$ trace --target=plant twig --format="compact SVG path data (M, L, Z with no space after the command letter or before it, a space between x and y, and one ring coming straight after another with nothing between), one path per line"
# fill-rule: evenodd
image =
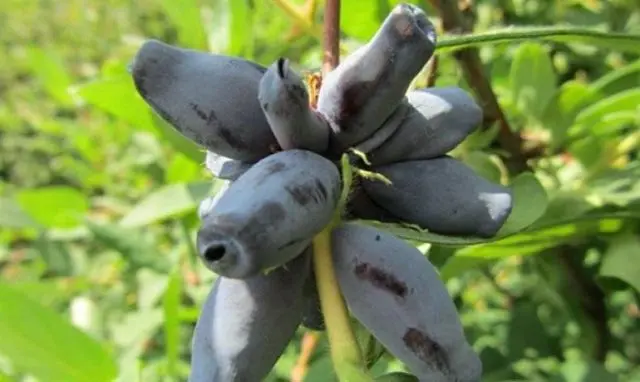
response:
M497 98L485 73L483 65L476 48L471 46L455 52L454 56L460 64L467 82L475 92L484 113L486 128L497 121L499 125L498 141L500 145L509 155L506 165L513 171L520 172L529 170L526 159L522 153L523 140L519 135L513 132L498 102ZM431 4L438 10L441 16L442 27L447 33L458 34L471 32L472 28L466 23L458 6L458 0L430 0Z
M490 122L496 121L500 127L498 141L502 149L509 153L510 157L507 162L511 171L518 173L531 170L528 165L523 145L523 138L512 131L491 87L491 84L484 72L481 60L475 47L468 46L453 53L463 70L467 81L474 90L481 103L483 109ZM561 246L556 249L559 255L559 261L563 264L566 274L576 287L581 297L581 306L594 324L598 338L594 355L596 359L601 361L605 358L609 348L611 334L608 327L606 305L604 294L593 280L585 275L581 264L576 262L571 256L569 248ZM457 4L457 0L429 0L431 4L439 10L442 18L443 29L454 34L467 33L471 31L471 26L466 25ZM543 28L533 32L524 32L519 38L538 38L542 37ZM547 36L562 35L562 30L558 29L553 30L549 29ZM498 41L505 36L496 35L493 40ZM576 33L576 30L566 29L566 33ZM474 37L469 35L468 41L473 43ZM591 35L599 32L591 32L587 33L583 31L585 35ZM627 39L639 38L626 36Z
M329 225L313 238L313 264L322 313L325 323L332 363L339 380L346 382L367 382L372 381L366 370L362 353L351 325L348 311L337 281L333 264L331 241L331 232L339 220L350 185L350 173L343 173L343 190L336 214ZM325 75L335 68L339 62L339 40L340 0L326 0L324 16L323 67L321 72ZM343 155L342 162L343 168L348 162L347 157Z
M439 58L437 54L434 54L434 55L431 59L427 65L426 81L426 85L427 87L431 87L435 86L438 75L439 62Z
M318 332L306 331L301 342L301 351L295 366L291 374L291 382L303 382L308 369L309 362L318 344L320 337L320 333Z
M339 65L339 44L340 38L339 34L340 8L340 0L326 0L324 16L323 57L323 66L322 71L324 75Z

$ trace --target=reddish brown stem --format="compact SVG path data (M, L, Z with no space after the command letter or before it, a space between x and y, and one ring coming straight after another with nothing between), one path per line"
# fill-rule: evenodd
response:
M339 27L340 13L340 0L326 0L324 15L324 24L323 47L324 55L322 72L325 74L334 69L339 63L339 35L340 31Z
M526 158L523 154L523 138L518 134L513 132L486 75L485 70L476 48L466 48L453 53L463 71L465 79L476 95L485 114L485 127L497 122L499 126L498 140L500 145L510 156L506 159L506 163L512 171L519 173L525 171L530 170ZM464 18L459 8L457 0L429 0L430 4L439 11L443 30L451 34L468 33L472 31L472 27Z

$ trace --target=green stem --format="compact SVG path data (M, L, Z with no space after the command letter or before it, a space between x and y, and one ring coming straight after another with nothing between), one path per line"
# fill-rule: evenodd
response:
M372 380L367 373L363 356L350 322L350 317L339 287L333 266L331 247L331 230L341 222L341 213L347 202L352 181L352 172L346 153L341 159L343 185L335 216L330 224L313 239L313 261L317 287L328 336L330 352L335 371L341 382L367 382Z
M371 381L364 368L364 360L350 323L349 315L337 282L333 266L330 241L332 225L330 225L313 239L313 247L314 253L313 258L314 268L320 300L330 346L331 358L337 375L340 382L364 382Z
M454 51L474 46L490 44L515 43L524 40L534 40L539 39L570 43L586 43L609 49L632 52L640 52L640 35L632 34L600 31L583 27L556 26L552 27L511 27L464 35L446 35L438 40L437 51Z

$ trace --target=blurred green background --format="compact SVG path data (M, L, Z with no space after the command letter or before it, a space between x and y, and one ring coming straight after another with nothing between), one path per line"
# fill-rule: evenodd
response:
M185 381L188 374L192 330L202 302L215 276L198 263L193 248L198 221L195 212L198 202L221 186L203 167L204 153L157 118L135 92L126 68L142 41L151 37L176 45L248 58L266 66L282 55L295 62L300 72L319 70L321 57L322 4L317 4L317 13L304 15L303 1L203 0L2 0L0 8L0 381ZM420 245L441 272L460 310L469 337L484 361L484 381L555 381L578 382L640 381L640 236L640 159L640 62L636 54L579 43L531 42L483 46L479 51L495 91L511 125L538 154L529 161L548 196L526 189L515 198L519 209L532 209L543 215L524 232L496 242L468 246ZM506 25L575 25L615 32L640 33L640 0L478 0L459 2L478 33ZM342 0L343 53L350 52L371 37L396 0ZM494 127L470 137L454 154L488 178L510 184L515 175L506 170ZM453 54L440 53L436 86L455 85L469 89ZM324 382L333 378L324 338L310 361L306 382ZM269 381L288 381L300 350L301 329L270 375ZM373 367L377 372L405 369L401 363L386 355ZM439 16L428 1L412 2L424 8L437 24ZM416 80L417 86L427 81L425 73Z

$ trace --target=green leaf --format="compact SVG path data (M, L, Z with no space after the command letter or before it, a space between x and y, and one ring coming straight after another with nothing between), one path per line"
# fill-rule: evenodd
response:
M169 259L161 254L158 248L138 231L129 227L123 227L111 224L100 224L90 221L86 221L86 225L93 235L96 241L121 253L131 266L137 268L148 267L161 272L165 272L170 269L170 263Z
M510 82L513 100L516 105L522 112L530 114L534 117L541 118L543 113L556 90L556 77L549 54L542 45L535 43L525 43L518 48L513 59L510 74Z
M64 106L73 106L73 99L68 91L71 85L71 79L65 68L64 64L58 52L51 50L46 50L39 48L35 45L30 45L27 52L28 63L30 70L35 74L42 83L46 91L59 103Z
M172 376L177 376L177 368L180 356L180 323L179 316L181 292L181 285L180 268L176 266L170 278L165 294L163 302L164 312L164 331L165 339L167 367L168 374Z
M640 261L638 261L637 254L640 253L640 239L635 232L627 231L613 237L607 250L603 257L599 272L599 277L604 279L608 278L612 278L620 280L632 287L640 294Z
M151 111L147 105L137 93L130 76L124 72L123 74L93 81L76 87L77 94L88 103L130 124L139 129L147 131L155 132Z
M535 175L531 173L523 173L514 179L512 187L511 185L514 200L513 204L513 208L509 217L502 228L498 233L497 237L505 237L519 232L530 226L545 214L548 203L548 197L544 188L537 179Z
M253 53L253 43L254 39L253 32L253 10L249 0L234 0L229 2L230 17L229 22L229 37L228 54L243 57L247 59L252 59Z
M9 358L15 366L32 374L43 381L58 381L73 382L100 381L111 382L117 375L116 367L111 357L100 344L83 332L77 329L55 312L47 309L0 281L0 343L0 352Z
M601 77L590 85L590 87L594 93L604 96L612 95L628 89L640 86L640 59L634 62L618 69L612 71Z
M137 92L130 75L124 71L124 73L88 83L77 87L77 93L88 103L134 126L135 128L161 135L176 149L192 160L200 163L204 162L205 154L202 148L192 141L181 134L167 122L155 113Z
M515 177L511 186L514 202L513 210L502 228L494 238L467 237L444 235L421 230L417 227L398 224L384 223L371 220L363 220L362 223L374 226L389 232L403 239L420 243L428 243L452 246L463 246L482 243L493 242L515 234L523 230L535 222L544 212L548 203L545 190L532 173L524 173Z
M26 213L16 201L10 198L0 197L0 227L21 229L22 228L38 228L39 224Z
M479 175L492 182L500 183L502 176L502 171L500 165L499 167L500 160L497 156L490 154L484 151L476 150L464 154L462 158L465 164L471 168Z
M119 223L125 227L132 227L148 225L178 216L187 212L195 210L200 202L212 192L217 192L223 183L219 181L207 182L178 183L164 186L147 196L134 207Z
M194 49L207 49L207 40L203 23L201 17L200 2L196 0L162 0L160 4L171 21L178 31L178 41L181 46Z
M367 1L357 0L342 0L341 5L341 13L340 28L346 35L364 42L368 41L374 34L380 26L381 21L386 17L390 10L388 2L381 0L371 0Z
M469 246L459 249L440 269L441 277L445 280L455 277L467 270L488 262L507 257L533 255L547 249L580 237L617 232L623 227L626 221L640 219L640 214L628 213L598 213L586 214L578 217L546 223L542 225L535 225L518 234L504 238L498 241Z
M533 40L543 40L567 43L583 43L606 49L636 53L640 53L640 35L633 34L601 31L587 28L566 26L545 27L511 27L492 30L473 34L452 36L446 35L439 39L437 50L443 52L449 52L471 47L482 45L514 43Z
M564 83L556 92L548 104L546 109L542 117L542 122L543 126L551 131L552 135L552 148L562 147L566 138L568 129L574 122L576 116L584 106L590 102L594 101L596 93L587 85L578 81L571 80Z
M575 124L572 128L571 134L584 133L590 133L595 125L597 125L610 114L625 111L640 113L640 89L630 89L604 99L586 108L579 113L576 118Z
M44 226L50 228L73 228L81 224L89 208L89 203L87 197L82 193L74 188L63 186L49 186L35 189L25 189L18 192L16 198L22 209L28 213L35 221Z

